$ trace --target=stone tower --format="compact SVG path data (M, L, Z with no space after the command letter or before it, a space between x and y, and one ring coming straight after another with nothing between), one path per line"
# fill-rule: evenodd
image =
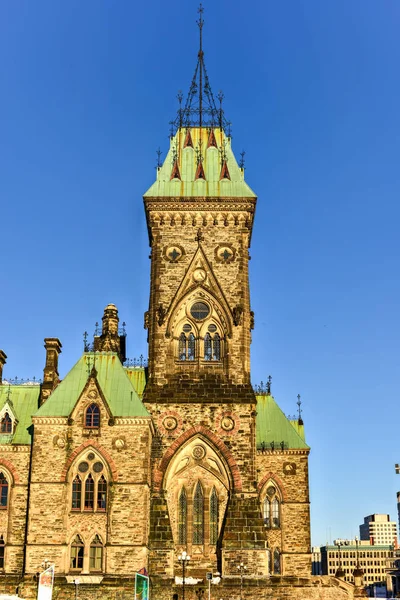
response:
M257 488L255 432L256 400L250 381L250 346L253 323L249 290L248 263L256 196L245 181L243 166L239 166L232 149L228 125L221 107L216 106L205 67L201 36L203 23L200 15L200 49L195 73L186 102L180 105L166 160L157 168L157 179L144 196L144 201L151 248L151 273L149 309L145 316L149 342L149 367L144 403L155 419L157 443L153 445L153 491L151 509L150 557L149 570L170 577L176 570L176 555L186 549L192 556L190 568L197 576L212 569L237 572L238 557L254 563L255 571L267 572L267 552Z

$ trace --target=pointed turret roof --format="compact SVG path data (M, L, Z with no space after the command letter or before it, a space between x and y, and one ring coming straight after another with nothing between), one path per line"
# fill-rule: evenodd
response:
M265 449L270 449L272 444L278 449L283 441L285 449L310 449L306 443L304 437L304 426L296 426L286 416L277 404L273 396L269 394L263 395L257 395L256 441L258 449L265 447Z

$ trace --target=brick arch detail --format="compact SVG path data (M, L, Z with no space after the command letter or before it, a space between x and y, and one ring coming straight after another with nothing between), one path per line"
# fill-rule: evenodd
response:
M60 482L65 482L67 474L72 464L78 455L87 448L91 447L95 448L108 464L110 468L112 475L113 480L115 483L118 479L118 474L116 466L114 461L108 451L106 450L95 441L93 440L89 441L89 440L79 446L71 455L68 459L64 466L63 470L60 477Z
M242 481L238 466L232 454L223 441L207 428L201 425L196 425L179 436L166 451L160 463L159 467L155 470L154 477L154 487L155 491L161 491L161 487L164 475L171 459L182 445L197 434L201 434L215 446L224 458L231 472L235 492L242 492Z
M0 472L2 464L11 474L13 478L13 482L16 484L20 483L20 480L16 469L12 463L8 460L4 458L0 458Z
M284 484L280 478L274 473L272 472L268 472L262 479L259 483L258 486L258 493L260 494L262 489L266 482L270 479L274 480L277 483L282 494L283 501L287 501L287 493Z

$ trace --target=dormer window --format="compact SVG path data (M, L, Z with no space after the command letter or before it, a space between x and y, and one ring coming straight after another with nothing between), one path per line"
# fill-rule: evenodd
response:
M97 404L93 403L87 408L85 418L85 427L90 428L99 428L100 424L100 412L99 408Z
M7 434L12 433L13 429L13 423L11 418L8 413L9 412L6 412L1 420L0 427L0 431L1 433L5 433Z

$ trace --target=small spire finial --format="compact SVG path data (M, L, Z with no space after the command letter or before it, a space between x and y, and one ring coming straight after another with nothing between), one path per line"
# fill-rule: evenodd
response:
M267 395L271 395L271 385L272 379L271 375L268 376L267 387Z
M195 240L199 243L204 240L204 236L203 236L201 228L199 228L196 235Z
M161 159L162 152L159 147L156 151L157 157L157 163L156 167L159 169L162 166Z
M87 352L88 350L88 342L87 344L88 334L86 330L83 335L84 345L84 352Z
M244 150L240 153L240 159L239 166L242 170L244 168L245 162L244 158L246 153Z
M303 424L302 416L301 401L301 397L299 393L297 396L298 415L298 420L299 424Z

